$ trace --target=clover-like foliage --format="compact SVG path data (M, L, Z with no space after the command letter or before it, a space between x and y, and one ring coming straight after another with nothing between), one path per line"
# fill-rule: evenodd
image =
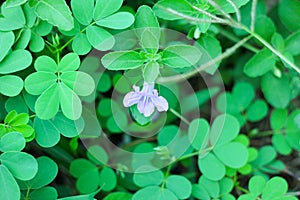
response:
M66 54L58 64L51 58L47 56L40 56L35 62L35 68L37 72L33 73L26 78L25 83L25 88L28 93L34 95L40 95L35 104L35 110L39 118L47 120L53 118L61 108L64 115L68 118L74 120L78 119L81 115L82 111L82 107L81 102L78 96L86 96L92 93L95 87L93 79L87 74L76 70L80 67L80 60L77 54L73 53Z

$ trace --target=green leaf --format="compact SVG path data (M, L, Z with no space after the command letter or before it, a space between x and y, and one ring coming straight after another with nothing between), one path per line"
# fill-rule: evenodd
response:
M87 96L91 94L94 90L95 88L95 84L93 78L89 75L85 73L80 71L75 71L77 72L66 72L61 75L61 79L63 83L64 83L76 93L77 95L82 96Z
M78 178L89 171L93 170L97 170L97 166L93 164L93 163L88 160L80 158L73 161L72 162L70 166L70 172L74 177Z
M215 3L220 6L223 11L227 13L235 13L235 9L234 8L231 4L230 2L222 0L215 0ZM232 0L233 4L235 4L236 7L239 8L244 5L248 2L250 1L248 0Z
M193 184L192 189L192 196L198 199L209 200L211 199L208 193L204 187L203 185L197 184Z
M160 70L160 65L156 62L148 62L143 69L143 75L145 82L150 83L154 83L159 74Z
M82 118L78 118L80 119L74 121L67 118L62 112L58 112L54 119L52 119L53 123L55 126L63 136L70 138L78 136L83 130L84 128L84 122Z
M56 163L52 160L49 158L45 156L40 156L42 157L37 158L38 165L38 169L37 173L34 178L26 182L27 185L32 189L39 189L51 183L55 178L58 172L58 167Z
M117 183L117 178L115 172L110 168L106 167L102 169L99 175L99 183L103 191L110 191L114 189L116 187Z
M139 168L135 172L133 176L133 180L136 185L140 187L144 187L151 186L160 185L164 179L164 175L162 171L157 169L155 169L152 167L147 166L143 166Z
M29 113L29 111L27 103L25 101L24 97L22 95L18 95L18 96L7 99L6 103L5 104L5 109L9 112L13 110L15 110L19 113Z
M14 119L9 122L9 125L13 127L18 126L25 124L27 124L29 120L29 115L26 113L20 113L22 114L18 114Z
M11 132L1 137L0 144L0 151L4 152L15 151L22 151L20 150L24 149L26 143L24 138L20 133L16 132Z
M192 7L187 1L183 0L160 0L162 1L158 1L154 6L153 9L156 15L160 18L168 20L176 20L181 19L181 17L173 13L176 13L173 11L181 11L179 12L186 15L190 15L195 11Z
M45 120L50 119L55 116L58 111L59 107L59 98L57 97L60 97L59 89L57 85L58 84L54 84L51 86L40 95L42 96L39 96L35 104L35 110L38 117Z
M282 128L284 126L288 116L288 110L286 109L274 109L271 114L270 119L270 124L272 129L274 130L278 130Z
M26 24L28 28L33 28L33 29L35 28L32 26L37 25L39 24L35 24L35 23L37 19L37 17L35 13L34 12L34 8L29 5L29 3L26 3L23 7L24 12L26 20ZM38 32L37 34L39 34Z
M202 149L206 147L208 143L210 127L208 122L204 119L194 119L191 123L188 130L188 137L193 147L197 150L198 150Z
M255 32L267 41L271 41L271 39L276 30L273 21L269 18L266 16L262 15L258 17L257 17L255 21Z
M100 146L94 145L90 147L89 147L87 152L87 156L89 159L90 160L97 164L101 165L106 164L107 164L108 160L109 159L107 154L106 151Z
M232 142L227 144L226 144L217 147L213 150L216 155L225 165L235 169L239 168L243 166L247 163L248 157L248 151L246 147L240 143L238 142Z
M285 137L281 134L274 134L272 137L272 143L277 152L283 155L289 155L292 151L292 149L289 144Z
M37 53L35 52L39 52L43 50L45 46L45 43L42 37L40 36L39 36L32 34L31 36L30 45L29 43L29 48L31 51Z
M291 96L291 91L289 86L289 82L288 78L284 75L280 78L274 76L272 73L269 73L264 76L263 77L261 81L261 88L264 95L267 100L270 104L276 108L284 108L289 104Z
M281 52L283 52L285 48L285 42L282 36L283 35L281 35L278 33L274 33L272 37L271 42L274 47Z
M157 52L159 48L159 39L156 34L155 32L155 28L145 28L141 30L140 44L142 48L146 50L146 52L150 53L151 54L156 55Z
M151 200L155 199L164 200L175 200L179 199L174 195L174 193L167 189L156 186L150 186L137 191L133 196L132 200Z
M198 159L198 165L200 170L203 174L206 177L211 180L218 181L216 180L220 180L225 176L225 172L226 173L224 164L213 154L212 153L208 153L205 157L201 158Z
M284 179L280 177L274 177L268 181L265 187L262 192L262 198L265 199L273 199L280 196L285 194L286 193L288 189L288 185L285 179Z
M295 55L299 55L300 53L300 31L298 31L294 33L287 37L285 41L285 50L289 52L290 53L295 56Z
M248 61L244 67L244 73L250 77L254 78L265 74L269 71L273 69L275 66L275 58L271 51L267 49L263 49L256 54Z
M264 178L261 176L254 176L250 179L249 184L249 190L253 195L257 196L261 194L265 186L266 182L265 178Z
M220 192L220 186L218 182L216 181L211 180L205 177L206 176L201 176L199 179L198 184L202 186L205 191L207 191L208 195L211 197L217 198L219 196Z
M134 26L136 30L136 33L139 38L141 38L143 33L145 30L146 29L152 33L155 38L156 36L156 41L159 41L160 37L160 29L158 21L154 13L150 7L145 5L139 7L135 16L135 21Z
M34 130L31 126L26 124L21 124L23 125L15 126L13 128L14 130L22 134L25 138L26 139L34 134Z
M58 70L62 72L74 71L78 69L80 66L80 60L79 56L75 53L69 53L63 57L60 62L58 66Z
M82 110L82 105L80 100L78 96L67 86L63 82L58 85L59 96L59 100L62 112L68 118L72 120L77 120L81 116Z
M143 126L149 124L152 120L152 118L155 113L155 112L150 116L149 117L145 117L144 114L140 113L138 109L136 104L134 105L129 108L130 110L130 114L135 121L139 124Z
M237 104L239 108L239 111L244 111L250 104L254 98L255 97L255 93L254 89L252 85L246 82L239 82L235 84L233 88L232 93L234 100L232 103ZM226 103L230 103L232 102L228 102ZM237 106L235 105L234 105L232 106Z
M88 25L92 22L93 18L94 0L71 0L71 6L73 13L73 14L78 21L79 22L83 25Z
M124 192L115 192L111 193L106 196L105 197L103 200L121 200L119 199L126 200L131 200L132 198L132 194Z
M96 3L94 11L94 20L96 21L104 18L114 13L120 9L123 3L123 0L111 0L108 4L106 0L96 0Z
M34 64L34 66L37 72L38 71L42 71L56 73L58 71L58 67L56 63L52 58L48 56L42 55L43 56L39 56L36 60Z
M19 187L16 181L12 175L9 171L4 165L0 165L0 186L2 189L0 190L2 190L0 194L0 199L5 200L11 200L20 199L20 192Z
M56 84L57 78L57 76L53 73L51 73L43 71L39 71L29 75L25 80L25 88L28 93L34 95L41 95L46 90L54 84Z
M6 4L6 8L14 7L19 6L27 2L27 0L7 0L5 6Z
M73 51L79 55L84 55L90 52L91 48L92 48L91 45L88 40L86 34L80 33L79 35L78 33L72 43L72 47Z
M114 14L102 19L96 21L96 24L100 26L106 27L112 29L123 29L127 28L132 25L134 21L134 17L131 13L127 12L118 12Z
M49 120L42 120L37 117L36 117L34 121L34 125L35 133L36 133L35 138L37 142L40 146L45 148L54 146L54 145L58 143L60 139L60 135L59 132L53 123Z
M25 23L26 23L24 14L22 9L21 6L12 7L8 8L5 5L7 4L2 4L1 9L1 13L3 17L0 18L0 31L9 31L19 29L24 27Z
M41 36L45 36L49 34L51 32L52 28L53 28L51 24L50 24L46 21L40 21L38 25L34 28L34 31Z
M89 26L86 30L87 39L93 47L101 51L106 51L110 49L114 46L115 42L115 40L113 36L107 31L100 27L96 26L92 25L94 26Z
M4 58L0 64L0 74L6 74L15 72L20 71L27 68L31 63L32 61L32 57L30 53L28 51L19 49L12 52L7 56Z
M197 47L188 45L173 45L175 46L170 46L163 50L161 62L164 64L174 68L179 68L190 67L197 64L201 57L201 53L199 49Z
M30 29L24 29L19 38L18 41L17 40L14 46L15 49L25 49L28 45L30 41L31 35L32 34Z
M168 189L174 193L178 198L179 199L185 199L189 198L191 194L192 188L191 182L183 176L176 175L172 175L168 177L166 181L166 185L167 189Z
M80 193L87 194L88 194L95 191L98 187L99 183L99 178L98 180L99 174L98 170L90 170L78 178L77 183L76 181L76 186L80 192Z
M279 17L283 25L291 31L293 32L299 30L300 26L299 23L294 23L297 22L300 20L300 2L296 0L281 0L279 4L278 11Z
M228 178L223 178L220 182L220 194L226 194L231 192L234 187L234 183L232 179Z
M206 34L202 36L196 41L200 44L200 46L199 48L202 53L202 55L201 57L198 65L204 64L211 61L222 53L222 48L220 43L216 38ZM210 74L214 74L216 70L217 70L220 63L219 61L212 66L205 70L206 72Z
M239 132L240 128L239 122L238 122L236 118L231 115L227 114L221 114L223 115L219 115L214 121L211 128L210 139L211 145L222 145L227 143L231 141L236 138Z
M144 62L145 61L141 58L140 54L134 51L118 51L120 52L115 52L109 53L102 57L101 61L105 68L106 68L110 70L121 70L134 69L142 66Z
M7 114L4 120L4 123L10 124L9 123L19 114L14 110L13 110Z
M264 100L258 99L260 100L257 100L252 104L250 106L247 110L246 115L247 119L252 122L254 122L262 120L268 113L268 107Z
M275 150L272 146L266 145L268 146L264 146L259 149L257 158L254 162L254 164L257 164L259 166L263 166L268 164L274 160L276 158L277 154Z
M49 22L51 24L58 27L59 28L66 31L71 30L74 26L74 21L70 10L68 6L64 0L40 0L35 7L35 12L38 17Z
M97 86L97 91L101 92L102 93L109 91L112 86L112 81L110 77L107 73L103 73L100 78Z
M0 77L0 93L6 96L7 96L11 97L16 96L22 91L23 87L23 81L20 77L13 75L7 75Z
M10 32L0 32L0 41L1 45L0 54L0 63L3 59L8 53L14 43L15 37L12 31L8 31Z
M37 162L34 157L29 154L22 152L6 152L0 155L0 160L3 165L7 167L14 177L21 180L29 180L33 178L36 174L38 169L38 166Z
M58 195L56 189L52 187L45 187L38 190L34 190L33 192L31 192L29 196L30 200L39 200L41 199L46 200L50 200L57 199Z

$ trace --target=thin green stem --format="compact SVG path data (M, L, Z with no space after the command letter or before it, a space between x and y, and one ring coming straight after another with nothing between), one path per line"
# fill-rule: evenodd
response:
M189 72L168 77L159 77L157 80L158 83L177 82L188 79L189 78L201 72L214 65L218 62L230 56L235 53L236 50L249 40L252 36L247 36L241 40L233 46L227 49L226 50L226 51L215 58L200 66Z
M241 191L246 194L250 193L249 192L248 190L244 188L239 185L235 186L236 189Z
M241 22L241 15L239 9L236 5L232 0L225 0L234 8L238 22Z
M219 27L217 28L221 31L219 33L228 39L234 42L235 42L235 43L240 41L240 38L239 38L230 32L226 30L221 27ZM252 44L244 43L242 46L251 51L255 53L257 53L261 50L257 48L256 47L251 45Z
M253 33L255 25L256 12L257 4L257 0L253 0L252 2L251 11L251 22L250 29Z
M280 52L277 50L269 43L261 37L261 36L254 32L248 29L247 27L243 26L243 29L250 34L259 41L266 47L276 55L283 61L286 63L298 73L300 74L300 68L299 68L293 63L288 59Z
M190 4L194 10L198 11L203 14L217 21L224 22L222 23L226 23L228 22L224 19L217 17L214 15L213 15L210 13L202 9L195 6L190 3Z
M175 116L179 118L185 123L188 125L190 125L190 122L183 116L175 110L172 108L168 109L171 111L169 112L172 112Z
M60 52L62 52L57 50L56 53L56 61L58 65L60 61Z
M223 20L207 20L194 17L187 15L184 14L170 8L160 7L171 13L186 20L191 21L197 23L219 23L228 24L228 22Z
M286 130L282 129L280 130L269 130L260 132L254 135L250 135L251 138L261 137L268 136L276 134L282 134L286 133ZM296 131L289 131L289 133L295 133L298 131L294 130Z
M57 50L60 51L60 52L72 42L76 37L77 36L73 36L70 40L65 43L62 47ZM94 22L90 24L80 31L80 33L84 33L82 32L86 31L87 28L97 23L95 22Z
M26 193L25 200L29 200L30 187L28 187Z
M300 191L295 191L297 192L289 192L284 195L286 196L300 196Z

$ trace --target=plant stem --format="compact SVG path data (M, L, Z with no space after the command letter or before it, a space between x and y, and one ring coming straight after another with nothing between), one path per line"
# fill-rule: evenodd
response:
M255 25L256 12L257 4L257 0L253 0L252 2L251 13L251 22L250 29L253 33Z
M188 79L189 78L201 72L214 65L218 62L230 56L240 47L252 37L253 36L247 36L241 40L233 46L227 49L226 50L226 51L215 58L200 66L189 72L168 77L159 77L157 80L158 83L177 82Z
M241 15L239 9L232 0L225 0L234 8L238 22L241 22Z
M256 33L248 29L247 27L243 26L243 29L250 34L259 41L266 47L276 55L283 61L285 62L292 68L297 72L300 74L300 68L299 68L293 63L288 59L280 52L277 50L270 44L259 35Z
M66 47L75 39L77 35L74 36L69 40L60 48L56 51L59 51L60 52ZM84 33L82 32L86 31L87 28L97 23L95 22L94 22L90 24L80 31L79 33Z
M300 196L300 191L295 191L297 192L289 192L284 195L286 196Z
M176 116L182 120L182 121L188 125L190 125L190 122L183 116L175 110L172 108L169 109L170 111L171 112Z
M221 31L219 33L230 40L236 43L236 42L240 41L240 38L239 38L233 34L226 30L221 27L219 27L217 28ZM261 50L257 48L256 47L251 45L252 44L244 43L242 46L251 51L255 53L257 53Z

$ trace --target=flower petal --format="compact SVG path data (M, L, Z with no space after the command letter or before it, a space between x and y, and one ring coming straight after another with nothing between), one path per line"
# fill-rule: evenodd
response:
M137 107L140 113L144 114L145 117L149 117L154 111L155 108L153 103L151 101L149 97L143 97L143 99L142 97L138 103L138 106Z
M166 99L164 97L160 96L159 97L155 97L151 98L151 100L159 112L166 111L168 110L168 103Z
M142 97L140 94L141 93L135 92L130 92L126 94L123 100L123 104L125 107L129 107L135 104L137 104Z

